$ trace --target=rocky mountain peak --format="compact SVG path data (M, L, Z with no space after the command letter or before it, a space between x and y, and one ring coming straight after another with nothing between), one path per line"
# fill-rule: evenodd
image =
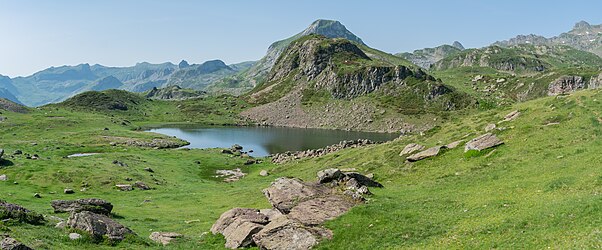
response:
M331 38L344 38L351 41L357 42L361 44L364 44L362 40L351 32L341 23L339 21L319 19L313 22L310 26L300 33L300 36L303 36L313 34L317 34L325 36Z
M190 66L189 64L186 60L182 60L178 65L179 68L181 69L186 68Z
M579 21L581 22L576 23L573 28L574 30L583 29L590 29L591 27L591 26L588 22L584 21Z
M454 41L452 45L452 46L461 50L464 50L465 48L460 42L456 41Z

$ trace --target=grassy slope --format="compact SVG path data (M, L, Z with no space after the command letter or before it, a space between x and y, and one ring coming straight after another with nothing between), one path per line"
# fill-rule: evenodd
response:
M546 98L516 105L524 113L517 120L499 125L508 129L497 133L506 143L489 156L483 155L467 158L461 148L450 150L435 158L415 163L405 163L398 153L408 142L419 142L429 146L455 141L469 134L468 139L480 134L485 124L498 121L512 109L492 110L464 118L454 118L445 126L436 128L422 136L407 137L387 144L343 151L320 158L277 166L267 163L243 168L250 175L239 182L228 184L217 181L211 177L215 169L242 167L244 160L219 154L216 150L161 150L110 146L101 136L121 136L147 139L161 136L131 130L140 124L153 122L149 118L133 117L133 125L112 124L110 116L88 112L75 112L55 107L46 107L29 114L3 113L10 118L0 128L1 144L9 153L17 149L41 155L41 160L28 160L21 156L3 163L0 174L8 174L10 181L0 183L0 197L46 214L51 214L50 200L92 197L104 198L114 203L117 220L130 227L140 235L144 242L129 241L118 244L117 248L160 248L146 240L151 231L176 231L187 235L183 240L170 246L171 249L220 248L224 245L220 236L203 235L222 212L234 207L264 208L269 206L260 191L278 176L294 176L312 180L318 170L330 167L356 168L363 172L372 172L385 185L385 189L373 189L373 200L328 223L335 233L335 238L320 245L321 249L412 248L587 248L601 247L602 179L599 152L602 146L598 137L602 136L598 110L602 110L602 92L584 91L565 98ZM106 245L94 245L86 241L77 242L69 241L66 233L51 226L18 225L8 225L11 235L38 249L79 249L83 247L110 248ZM126 182L125 177L143 181L157 189L148 191L119 192L113 188L113 184ZM95 156L67 159L62 156L82 152L103 152ZM260 169L267 169L274 174L267 178L257 176ZM76 188L76 195L64 195L61 191L65 188ZM113 159L128 163L128 168L112 164ZM83 182L90 186L86 192L78 191ZM143 171L145 167L154 168L154 174ZM35 192L42 194L42 199L32 198ZM559 125L543 126L551 122L560 122ZM153 178L158 179L161 185L154 184ZM200 220L189 224L183 221Z

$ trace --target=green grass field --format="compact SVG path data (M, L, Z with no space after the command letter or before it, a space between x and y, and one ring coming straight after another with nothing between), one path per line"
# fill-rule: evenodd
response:
M279 176L292 176L314 181L316 171L327 168L355 168L364 173L373 173L386 188L371 190L374 194L369 202L326 224L334 233L334 239L319 244L318 249L515 249L519 248L590 249L602 247L602 165L601 149L602 93L598 91L582 91L567 97L546 98L466 115L450 117L447 122L421 135L407 136L385 144L341 151L322 157L279 165L268 162L244 167L244 159L222 154L216 149L158 149L108 145L116 137L148 140L165 136L138 131L139 127L176 122L231 124L239 122L228 110L224 111L222 99L210 99L184 104L156 101L141 104L142 108L123 111L98 112L57 105L43 107L26 114L2 112L9 119L0 124L0 146L6 150L0 173L8 175L9 181L0 182L0 198L26 207L42 214L53 215L50 200L95 197L105 199L114 204L114 219L136 231L139 237L113 245L93 242L87 238L77 241L68 240L68 231L54 228L54 222L36 226L10 222L0 222L0 232L5 232L36 249L134 249L165 248L150 241L147 236L154 231L175 231L186 236L164 249L223 249L224 238L206 233L221 213L234 207L266 208L270 206L260 191ZM461 139L468 140L482 134L486 124L496 123L515 108L523 113L514 121L497 124L503 130L495 132L506 144L477 155L465 154L462 147L444 151L440 156L413 163L406 163L398 154L407 143L415 142L430 146L440 145ZM225 183L213 177L215 169L230 169L240 167L249 175L236 183ZM154 190L123 192L115 189L114 184L146 182ZM16 149L41 156L38 160L26 159L24 155L9 157ZM65 159L70 153L101 153L93 156ZM272 174L268 177L260 177L258 173L264 168ZM70 187L77 192L68 196L61 191ZM185 115L187 106L191 109L197 116ZM114 159L126 163L126 168L113 163ZM232 101L237 110L245 104ZM147 167L153 168L154 173L143 171ZM33 198L34 193L40 193L43 198ZM56 214L66 219L68 214Z

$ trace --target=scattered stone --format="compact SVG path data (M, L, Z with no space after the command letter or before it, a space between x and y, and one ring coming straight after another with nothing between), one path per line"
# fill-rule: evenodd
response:
M15 150L13 153L13 155L20 155L24 153L20 150Z
M154 232L148 237L152 240L163 245L167 245L172 241L178 238L184 237L183 236L183 235L178 233L170 232Z
M414 153L423 150L425 147L422 145L414 143L409 143L411 144L406 145L399 155L401 156L413 154Z
M36 193L32 196L35 198L42 198L40 194L38 193Z
M434 147L433 147L415 154L411 155L406 158L408 161L413 162L425 159L431 157L437 156L439 154L441 147L442 146L436 146Z
M4 236L0 235L0 249L3 250L31 250L33 249L29 247L20 242L13 238L6 236Z
M65 189L64 190L64 194L74 194L75 193L73 189L67 188Z
M132 191L133 189L132 185L126 184L119 184L115 185L119 190L124 191Z
M149 167L145 167L147 168L143 168L145 169L143 170L151 173L154 173L154 170Z
M343 173L338 169L331 168L329 169L323 170L318 172L317 174L319 183L326 183L330 182L334 180L338 180L343 177Z
M511 121L515 119L519 116L520 116L521 112L517 111L519 110L515 110L511 112L505 116L503 121Z
M76 240L81 239L82 236L80 234L76 233L70 233L69 235L69 239L72 240Z
M7 175L3 174L4 175L0 175L0 181L7 181L8 179Z
M3 157L5 151L3 151L5 150L0 148L0 158L2 158L2 155Z
M232 182L240 180L240 179L246 175L240 168L235 168L237 169L229 170L217 170L216 173L217 175L214 177L219 178L225 178L224 181L225 182Z
M446 147L444 148L453 149L460 145L463 141L461 140L457 141L455 141L444 146Z
M465 152L469 151L470 150L476 150L480 151L484 149L495 147L504 143L503 141L497 138L494 134L488 133L487 133L471 140L465 145Z
M85 231L98 238L105 236L110 240L119 241L124 239L126 235L131 234L135 234L132 230L114 221L105 215L97 214L87 211L83 211L78 213L72 213L67 222L67 226L74 229Z
M360 140L343 141L337 144L329 146L319 149L313 149L304 151L288 152L276 154L272 155L272 163L285 163L291 161L305 158L309 158L318 157L331 153L347 148L352 148L361 147L377 143L370 140L362 139L358 139Z
M57 225L56 223L55 228L62 229L64 229L66 226L66 222L62 221L58 222L57 221Z
M235 144L231 146L232 151L240 151L244 148L242 146L238 144Z
M107 215L111 213L113 206L110 202L101 199L95 198L87 198L89 199L67 200L55 200L51 201L51 205L53 208L55 213L69 213L73 212L78 213L78 212L87 211L99 214L103 214Z
M128 166L127 164L117 160L114 160L112 163L119 166L124 167L128 167Z
M256 163L256 160L254 159L249 159L243 164L246 165L251 165Z
M488 124L485 128L485 132L489 132L494 130L497 127L496 124L491 123L493 124Z
M261 170L259 174L261 176L265 176L263 177L268 176L269 176L269 174L267 170Z
M231 150L227 149L223 149L221 152L221 153L226 154L233 154L233 152Z
M346 179L355 179L359 184L360 185L371 187L377 187L381 188L384 186L383 185L375 181L371 178L356 172L351 172L347 173L344 173Z
M151 188L143 182L139 181L135 182L134 186L137 188L138 188L142 190L150 190Z

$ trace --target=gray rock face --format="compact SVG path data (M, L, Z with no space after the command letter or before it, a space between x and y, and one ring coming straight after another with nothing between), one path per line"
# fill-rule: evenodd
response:
M600 73L600 74L596 76L592 76L588 84L588 88L590 89L594 89L601 88L602 86L602 73Z
M253 236L253 240L261 249L272 250L303 250L310 249L318 243L321 235L327 236L333 233L323 229L317 229L313 230L304 226L297 222L284 217L280 217L266 225L263 229ZM316 233L318 230L321 232Z
M411 162L413 162L436 156L438 155L442 147L440 146L436 146L409 156L406 159Z
M115 241L120 241L124 239L126 235L131 234L135 234L132 230L114 221L105 215L97 214L87 211L83 211L78 213L72 213L67 222L67 226L71 228L80 230L85 231L89 233L95 237L101 237L105 236L109 239Z
M263 190L264 195L265 195L274 208L285 214L288 214L292 208L300 202L328 194L331 192L327 187L306 183L298 179L286 178L278 178L271 186Z
M399 155L401 156L405 155L409 155L424 149L425 147L422 145L414 143L409 143L411 144L406 145Z
M291 209L291 211L288 215L289 218L294 219L305 225L312 226L319 225L325 222L325 221L333 219L345 213L355 204L351 202L342 196L334 195L332 196L317 198L299 203L298 205Z
M55 213L77 212L87 211L99 214L103 214L107 215L111 213L113 206L110 202L101 199L93 198L88 199L68 200L53 200L51 203Z
M471 140L465 145L465 152L469 151L470 150L476 150L480 151L489 148L495 147L500 145L504 143L503 141L497 138L494 134L488 133L487 133Z
M178 233L170 232L154 232L148 237L152 240L163 245L167 245L172 241L178 238L184 237L183 236L183 235Z
M0 250L31 250L31 248L27 246L13 238L6 236L0 235Z
M220 217L212 227L211 232L215 234L219 233L225 236L226 242L225 246L228 248L236 248L249 246L253 243L252 236L261 230L265 224L269 223L267 215L261 214L257 209L234 208L224 213Z
M548 90L548 96L553 96L557 95L566 94L585 88L585 82L582 76L563 76L550 83Z
M343 173L338 169L335 169L332 168L328 169L322 170L317 173L319 183L326 183L330 182L334 180L337 180L343 177Z

